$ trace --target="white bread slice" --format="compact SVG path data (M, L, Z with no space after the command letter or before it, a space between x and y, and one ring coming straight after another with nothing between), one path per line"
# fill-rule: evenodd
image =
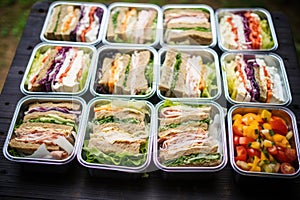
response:
M54 7L50 17L50 19L45 32L44 35L47 39L53 40L57 39L55 37L55 33L54 33L56 28L57 28L59 17L61 10L61 6L59 5Z

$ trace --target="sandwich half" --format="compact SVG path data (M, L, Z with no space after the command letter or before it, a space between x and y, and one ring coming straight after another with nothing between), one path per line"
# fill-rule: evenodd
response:
M107 32L107 41L112 42L122 42L142 44L150 43L154 42L155 38L156 27L157 11L153 9L140 9L133 7L117 7L112 9L109 20Z
M175 8L173 9L168 9L164 11L164 42L168 44L177 44L198 45L208 45L212 43L212 36L210 20L210 14L208 10L202 9Z
M274 42L271 33L269 25L266 19L261 19L257 13L249 11L243 11L239 12L230 13L232 12L225 13L223 17L220 18L219 25L221 42L224 47L230 49L235 49L239 50L248 49L269 49L274 46Z
M210 135L208 129L211 121L210 117L211 107L198 107L179 104L175 104L173 105L168 102L168 106L163 105L159 112L158 144L159 160L162 164L168 167L197 166L215 166L221 163L221 156L218 151L219 145L217 139Z
M142 165L146 161L149 135L149 114L147 111L144 103L137 103L137 107L134 102L116 102L113 101L109 102L102 102L94 106L94 116L92 122L92 129L89 135L89 139L85 141L84 152L87 162L114 165L118 165L130 167L137 167Z
M103 15L103 9L99 7L95 6L85 5L74 5L62 4L54 7L52 11L44 34L45 38L52 40L58 40L78 42L92 42L96 41L98 37Z
M84 88L88 73L91 60L90 54L86 53L83 49L80 49L76 47L67 47L57 46L52 48L48 48L45 52L38 51L35 56L25 82L25 87L28 91L33 92L76 92L80 91Z
M179 98L186 97L190 98L205 97L211 97L213 93L216 88L216 76L215 72L214 63L210 63L204 64L200 55L194 55L187 53L177 51L173 50L168 50L166 53L165 58L160 71L159 89L162 94L167 97L175 97Z
M15 127L14 134L9 143L9 147L20 156L38 158L57 159L61 160L66 158L72 154L78 128L78 122L81 111L81 107L79 104L68 102L57 103L49 102L44 102L42 103L34 103L29 105L28 109L24 114L24 116L19 125Z
M147 50L143 50L139 51L134 51L131 53L116 53L112 58L106 57L103 59L102 68L100 68L99 78L97 87L96 91L100 93L107 94L130 95L143 95L148 93L151 91L153 80L153 58L151 52Z
M277 103L284 102L284 94L283 90L282 83L278 69L272 66L267 66L263 58L258 58L254 55L249 55L237 54L234 60L231 60L225 63L225 68L227 80L228 90L230 97L234 100L242 102L252 102L273 103Z

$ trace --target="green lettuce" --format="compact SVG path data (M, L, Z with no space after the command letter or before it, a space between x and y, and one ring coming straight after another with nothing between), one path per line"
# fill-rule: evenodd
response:
M142 165L146 162L147 156L147 148L148 144L141 145L140 152L140 153L135 155L127 152L119 153L105 153L101 151L94 147L90 148L88 146L88 141L87 139L84 143L83 152L82 154L83 158L86 162L113 165L123 166L132 167L137 167Z
M181 157L165 161L162 164L168 167L172 167L188 165L204 165L220 160L221 156L220 153L210 154L206 154L201 153L197 154L193 154L185 156L181 156Z
M269 26L267 20L262 20L260 21L260 25L262 32L261 31L262 39L262 49L269 49L273 47L274 46L274 42L272 37L271 35L271 31Z

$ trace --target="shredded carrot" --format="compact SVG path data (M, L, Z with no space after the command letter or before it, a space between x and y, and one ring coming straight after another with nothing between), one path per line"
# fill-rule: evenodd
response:
M95 9L96 11L97 7L92 7L89 13L89 27L86 29L82 31L81 36L81 41L84 42L86 41L85 38L86 33L92 29L92 23L95 19L94 18Z
M249 34L249 38L251 42L251 47L254 49L259 49L261 48L262 40L260 36L261 32L259 24L259 20L251 16L250 12L248 12L244 14L248 21L250 30L251 30L251 33Z
M231 29L235 36L234 40L237 42L238 42L238 34L237 27L235 27L234 23L232 21L232 17L228 17L227 20L227 22L231 25L232 29Z
M270 78L270 76L267 70L265 65L261 66L263 67L264 75L266 78L265 78L267 86L267 98L266 102L269 103L271 98L272 98L273 94L272 89L272 82Z

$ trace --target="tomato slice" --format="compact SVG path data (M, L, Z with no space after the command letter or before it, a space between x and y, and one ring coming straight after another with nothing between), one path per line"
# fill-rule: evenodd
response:
M236 154L237 156L235 157L235 161L239 160L242 161L246 161L247 157L247 152L245 147L243 146L236 146Z
M271 126L273 131L276 133L280 134L285 136L288 132L288 128L285 121L280 117L276 116L272 116L269 123L270 123Z
M287 162L289 162L288 158L287 158L284 150L281 150L277 149L278 151L279 152L275 155L274 156L278 162L282 163Z
M274 145L272 147L268 147L267 150L269 154L273 155L277 155L278 153L277 147Z
M233 126L232 129L234 134L239 136L243 136L243 135L242 131L237 127L239 126Z
M256 156L260 158L261 156L261 151L258 150L253 148L247 148L247 154L251 157L252 157Z
M281 164L280 167L280 171L284 174L291 174L295 173L295 168L289 163L285 162Z
M254 142L255 140L253 138L245 136L241 137L239 139L239 144L245 146L249 146L247 145L251 142Z
M288 160L290 161L288 162L292 162L296 160L297 159L296 150L295 149L287 148L286 148L284 152L287 159Z
M239 139L240 137L236 135L235 134L233 140L234 138L234 144L235 146L239 145Z

